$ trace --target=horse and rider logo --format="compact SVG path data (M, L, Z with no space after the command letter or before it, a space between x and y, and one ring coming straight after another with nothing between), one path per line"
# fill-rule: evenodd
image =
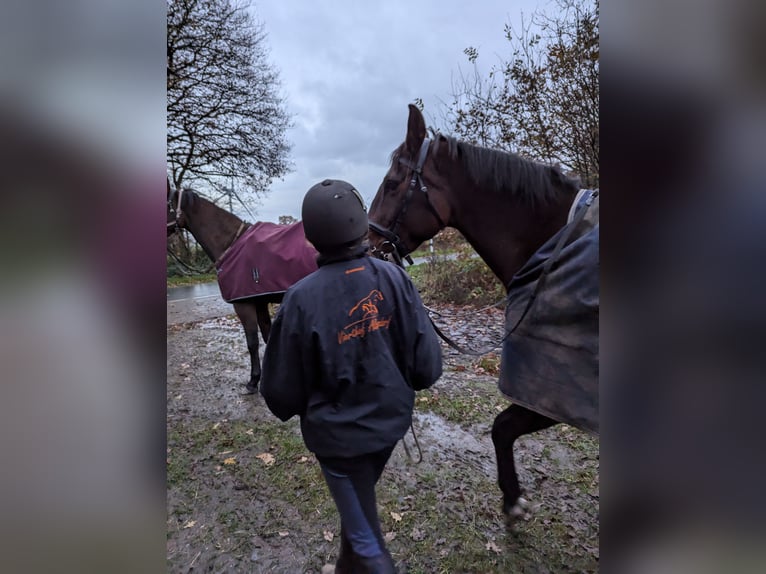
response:
M338 343L342 344L356 337L363 337L373 331L383 328L388 329L391 320L390 316L386 317L380 317L379 313L378 302L385 300L383 295L379 290L375 289L356 303L348 312L349 317L361 316L362 317L345 326L338 333Z

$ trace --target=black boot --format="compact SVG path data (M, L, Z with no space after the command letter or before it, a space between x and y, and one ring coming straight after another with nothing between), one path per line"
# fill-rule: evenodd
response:
M340 551L335 566L335 574L355 574L356 571L354 567L354 555L350 541L345 536L341 535L341 542Z
M359 574L397 574L396 568L392 558L388 552L384 550L382 555L372 558L367 558L356 556L356 561L357 567L355 571Z

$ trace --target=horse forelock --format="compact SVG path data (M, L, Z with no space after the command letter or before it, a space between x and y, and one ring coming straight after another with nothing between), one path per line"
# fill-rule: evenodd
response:
M451 160L461 162L470 180L480 187L498 193L520 196L532 204L540 204L555 200L563 194L571 194L579 188L578 182L564 175L558 167L523 158L517 154L470 144L450 136L444 136L448 143L448 153Z

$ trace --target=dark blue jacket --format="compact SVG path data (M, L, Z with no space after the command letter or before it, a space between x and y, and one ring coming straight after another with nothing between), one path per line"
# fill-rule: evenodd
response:
M349 457L375 452L394 445L405 433L411 423L415 391L430 387L441 375L441 348L418 293L405 271L393 264L368 257L323 264L317 271L299 281L288 290L274 320L264 356L260 391L272 413L284 421L295 415L300 415L303 438L308 449L322 457Z

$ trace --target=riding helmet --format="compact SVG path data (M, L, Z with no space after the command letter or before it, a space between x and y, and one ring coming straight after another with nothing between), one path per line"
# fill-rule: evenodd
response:
M327 179L310 188L304 197L302 207L302 217L305 236L319 251L327 251L353 242L363 237L368 231L368 219L363 199L357 190L350 184L344 181Z

